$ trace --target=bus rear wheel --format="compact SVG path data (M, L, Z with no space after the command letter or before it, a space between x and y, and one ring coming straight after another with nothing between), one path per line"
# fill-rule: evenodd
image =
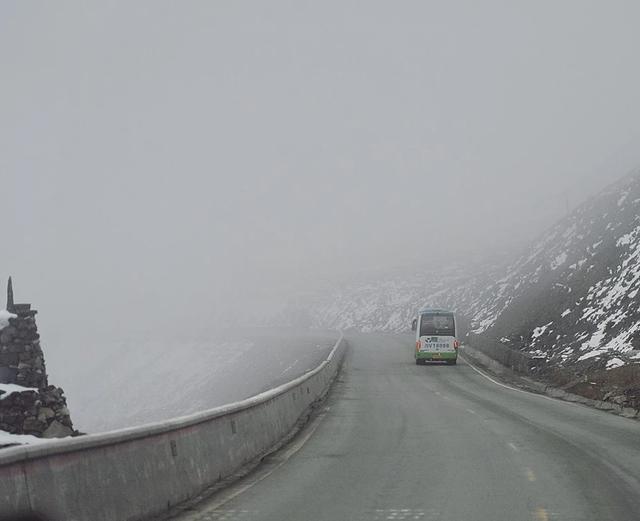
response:
M457 364L457 360L455 359L451 360L447 360L447 364L450 365L455 365Z
M416 361L416 365L425 365L426 361L423 359L417 358Z

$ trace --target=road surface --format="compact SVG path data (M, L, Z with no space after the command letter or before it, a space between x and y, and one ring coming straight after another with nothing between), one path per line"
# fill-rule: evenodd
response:
M345 520L536 521L556 520L587 521L640 520L640 422L502 386L488 379L462 360L457 366L415 366L412 357L412 338L405 335L368 335L348 336L351 348L342 374L325 405L324 412L304 430L290 446L267 459L264 464L244 480L199 504L195 510L182 515L179 520L341 521Z

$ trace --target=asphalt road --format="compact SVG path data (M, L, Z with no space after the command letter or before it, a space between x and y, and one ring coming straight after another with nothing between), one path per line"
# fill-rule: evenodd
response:
M640 422L513 389L492 382L462 360L457 366L415 366L412 357L413 340L407 335L368 335L348 336L351 349L342 374L329 397L324 412L285 449L271 457L246 479L204 502L180 520L318 520L335 521L350 520L535 521L556 520L631 521L640 519Z

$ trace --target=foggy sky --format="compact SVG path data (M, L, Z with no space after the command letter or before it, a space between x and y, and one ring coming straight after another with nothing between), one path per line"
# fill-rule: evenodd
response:
M118 333L170 324L222 323L249 308L269 307L296 292L362 270L429 260L468 257L528 242L571 207L640 164L640 35L637 30L640 8L637 2L566 1L240 2L235 1L33 2L20 0L0 3L0 277L15 276L17 299L34 302L52 343L61 342L70 325Z

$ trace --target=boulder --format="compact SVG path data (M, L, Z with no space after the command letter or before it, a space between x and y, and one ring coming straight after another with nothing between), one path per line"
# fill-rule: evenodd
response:
M67 407L66 406L62 406L59 410L56 411L55 415L59 417L70 416L70 413Z
M32 417L29 417L24 420L23 424L22 429L25 434L33 434L39 437L47 428L47 423L40 421L36 418Z
M73 431L71 428L64 425L56 420L54 420L46 429L42 434L42 438L60 438L72 435Z
M53 409L46 407L41 407L38 412L38 416L37 417L39 421L47 422L50 419L55 417L56 415Z

